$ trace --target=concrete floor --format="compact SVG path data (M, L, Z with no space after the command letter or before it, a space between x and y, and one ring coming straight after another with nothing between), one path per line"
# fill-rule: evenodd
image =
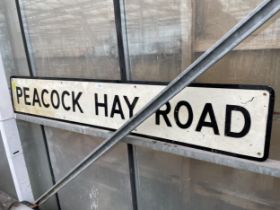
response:
M7 194L1 191L0 192L0 210L8 210L11 205L16 202L16 200Z

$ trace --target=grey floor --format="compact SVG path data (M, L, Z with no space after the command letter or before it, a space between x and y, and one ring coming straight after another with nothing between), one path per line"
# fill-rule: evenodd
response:
M8 210L11 206L16 200L7 194L1 191L0 192L0 210Z

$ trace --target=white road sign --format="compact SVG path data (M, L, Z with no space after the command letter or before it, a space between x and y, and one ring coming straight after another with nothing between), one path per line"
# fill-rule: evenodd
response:
M195 85L187 87L150 117L133 132L133 134L146 136L160 140L213 151L256 160L265 160L268 155L272 111L273 107L273 91L270 87L260 86L216 85ZM50 118L63 121L72 122L111 129L117 129L163 89L165 85L105 82L42 78L27 78L11 77L12 96L15 112Z

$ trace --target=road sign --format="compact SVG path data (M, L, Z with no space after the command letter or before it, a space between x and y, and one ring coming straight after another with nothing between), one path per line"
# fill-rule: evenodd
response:
M217 85L201 84L187 87L150 117L140 126L133 131L133 135L144 135L162 141L166 141L174 143L257 160L263 160L267 158L268 154L273 104L273 90L265 86L231 85ZM109 129L117 129L163 89L165 85L136 83L103 82L99 81L40 78L26 78L12 77L11 82L13 103L15 112L49 118L64 121Z

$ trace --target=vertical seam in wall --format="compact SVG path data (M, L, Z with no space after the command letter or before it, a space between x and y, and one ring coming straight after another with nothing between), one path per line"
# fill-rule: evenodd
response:
M126 61L124 49L124 44L122 26L121 9L120 0L115 0L113 1L116 30L117 39L118 51L119 60L120 72L121 81L128 81L129 77L126 66ZM134 153L134 146L130 144L127 144L127 152L128 156L129 172L130 178L131 190L132 202L133 210L138 210L137 190L136 179L137 181L136 175Z
M32 69L32 67L30 55L28 48L27 41L27 39L25 35L24 27L22 19L22 15L20 6L19 1L20 0L15 0L17 12L20 28L23 43L24 47L25 54L28 66L30 77L33 77L34 75L34 69ZM55 184L56 182L52 165L49 153L49 149L45 132L44 126L43 125L39 125L41 126L42 135L45 148L47 157L47 161L49 166L51 177L52 184ZM61 207L58 195L56 192L55 196L57 204L58 210L61 210Z
M42 136L43 134L43 140L47 156L48 163L49 165L50 171L52 182L53 185L54 183L55 185L56 181L52 165L49 151L49 148L46 135L44 126L43 125L39 125L41 126ZM61 210L60 199L59 201L58 192L57 194L56 192L55 197L57 204L59 210Z
M119 0L115 0L113 1L115 21L116 29L117 40L118 50L118 54L120 70L121 81L127 81L128 79L126 73L125 59L124 46L122 32L122 24L121 15L120 2Z
M136 170L135 159L134 146L131 144L127 144L128 156L129 165L130 179L132 195L132 198L133 210L138 210L137 190L137 186L136 182L137 178L136 177Z
M15 0L16 4L16 6L18 17L20 29L22 37L22 39L24 47L25 54L27 62L30 75L32 78L34 75L32 69L31 61L30 56L28 49L26 35L25 37L24 27L22 19L22 15L20 7L19 0Z

